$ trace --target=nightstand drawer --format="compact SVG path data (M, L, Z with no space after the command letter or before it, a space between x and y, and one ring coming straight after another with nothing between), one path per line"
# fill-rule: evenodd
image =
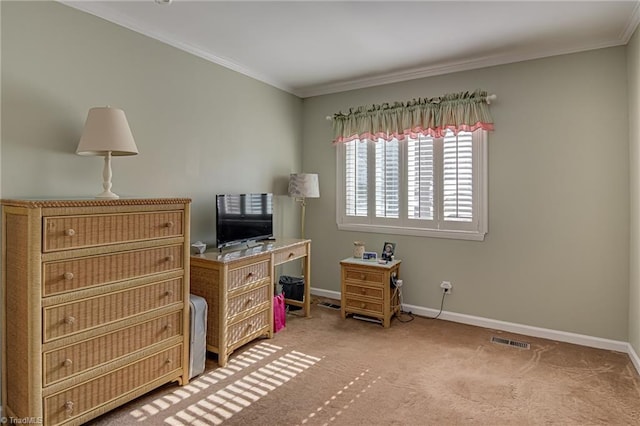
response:
M228 290L231 290L266 279L270 276L269 267L269 260L263 262L252 264L236 269L228 271Z
M365 314L370 313L374 313L379 315L383 314L383 305L382 301L378 302L372 301L368 301L351 298L347 298L345 302L345 307L350 309L353 311L360 311Z
M154 248L81 258L57 262L44 263L43 279L44 283L43 296L48 296L93 286L100 285L183 268L182 245L174 245Z
M64 378L80 373L151 345L182 334L182 312L175 313L151 320L134 326L45 353L43 358L43 385L46 386Z
M44 413L48 425L56 425L70 420L136 389L141 389L148 383L171 373L182 367L182 346L180 345L151 356L92 380L67 389L62 392L44 398Z
M349 281L349 280L367 284L370 285L383 285L384 272L372 269L345 268L344 275L345 273L345 280Z
M265 285L236 296L229 297L227 311L228 315L227 316L230 320L234 317L243 313L249 312L261 307L264 308L269 306L269 297L273 290L270 285Z
M44 342L127 318L131 318L148 311L182 301L182 278L160 282L131 289L90 298L76 302L44 308Z
M158 212L68 216L53 216L44 218L43 252L47 252L144 240L181 236L184 231L184 211L162 211Z
M373 288L361 286L345 283L346 293L347 295L364 296L376 299L381 301L383 298L383 292L382 288L378 287L379 288Z

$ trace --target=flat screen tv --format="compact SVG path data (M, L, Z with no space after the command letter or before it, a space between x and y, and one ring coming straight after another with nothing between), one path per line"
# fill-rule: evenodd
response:
M246 194L216 194L216 229L217 247L220 249L234 245L273 238L273 195L269 193L248 193Z

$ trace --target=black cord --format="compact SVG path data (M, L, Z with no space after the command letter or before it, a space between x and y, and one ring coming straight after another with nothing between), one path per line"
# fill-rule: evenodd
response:
M400 309L399 313L396 317L398 321L403 323L407 323L413 320L414 318L413 314L410 312L406 312L402 310L402 291L401 287L396 287L395 290L398 294L400 305ZM405 314L409 316L409 318L407 319L402 319L400 315L403 315L401 314Z
M441 303L440 310L436 316L434 317L426 317L424 318L431 319L436 319L441 315L443 308L444 300L447 293L443 292Z

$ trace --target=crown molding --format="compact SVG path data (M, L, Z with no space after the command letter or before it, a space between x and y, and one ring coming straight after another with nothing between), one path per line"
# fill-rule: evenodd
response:
M58 3L92 15L109 22L156 40L201 58L259 81L292 94L299 96L290 86L241 65L227 58L212 54L197 46L179 41L170 34L162 34L141 24L137 21L131 19L125 15L115 12L111 9L104 7L99 3L90 1L82 1L57 0Z
M304 99L310 97L319 96L429 77L543 58L623 45L627 44L640 22L640 1L636 1L634 9L628 20L627 24L617 38L603 43L587 45L571 49L559 49L539 51L532 51L514 54L485 56L471 59L431 65L414 69L380 75L306 87L293 87L235 62L225 57L215 55L195 45L178 41L170 34L161 34L125 16L103 6L96 2L82 1L56 0L60 3L70 7L90 14L107 21L154 39L171 46L284 91Z
M469 60L457 61L377 76L305 88L297 88L297 95L304 98L354 90L423 78L501 65L581 52L623 45L627 42L617 39L608 42L584 46L572 49L561 49L530 52L511 55L498 55L481 57Z

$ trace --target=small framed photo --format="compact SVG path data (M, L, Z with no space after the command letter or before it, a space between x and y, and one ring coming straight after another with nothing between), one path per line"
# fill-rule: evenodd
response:
M365 260L376 260L377 258L377 253L375 252L366 252L366 250L363 254L362 259Z
M381 255L381 259L384 260L389 261L393 260L396 246L396 243L390 242L385 242L383 248Z

